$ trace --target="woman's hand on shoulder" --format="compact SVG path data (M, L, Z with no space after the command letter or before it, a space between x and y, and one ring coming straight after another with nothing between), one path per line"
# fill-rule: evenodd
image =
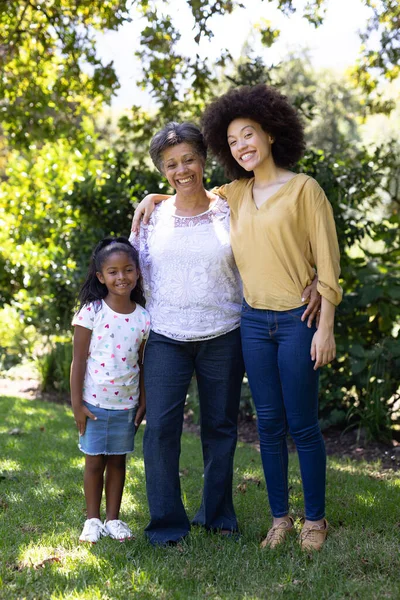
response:
M169 195L160 194L156 194L152 193L147 195L138 205L135 210L134 216L132 222L131 231L136 235L139 233L141 220L143 219L143 224L147 224L154 209L156 204L160 202L169 198Z
M155 207L154 197L157 194L148 194L138 205L135 210L132 222L131 231L138 235L140 228L140 223L143 218L143 224L147 224L150 217Z

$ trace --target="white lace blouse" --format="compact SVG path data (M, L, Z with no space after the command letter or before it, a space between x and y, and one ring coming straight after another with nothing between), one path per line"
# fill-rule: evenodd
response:
M169 338L184 341L196 341L210 339L229 332L239 327L242 296L242 290L240 278L231 249L229 237L229 225L230 215L229 208L225 200L219 197L205 213L191 217L175 216L174 196L156 206L148 225L142 224L138 235L131 234L130 242L139 250L141 272L143 277L146 300L146 308L150 314L152 330Z

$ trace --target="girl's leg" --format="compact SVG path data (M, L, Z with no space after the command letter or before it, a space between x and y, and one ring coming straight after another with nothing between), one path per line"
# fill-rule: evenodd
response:
M201 417L201 434L204 468L204 485L201 506L193 520L193 524L198 524L214 530L236 531L238 526L233 504L232 494L233 462L237 439L237 424L241 387L244 371L239 328L229 333L210 340L196 343L196 351L195 366L198 386Z
M109 455L107 457L105 490L106 498L106 521L114 520L119 518L119 514L125 481L126 467L126 455Z
M274 518L274 526L283 520L287 522L288 506L288 456L286 438L287 428L278 363L278 344L276 340L277 326L274 311L253 309L243 302L241 331L244 361L254 403L256 407L261 455L271 511Z
M92 456L87 454L85 456L84 487L87 511L87 519L96 518L100 519L100 507L104 481L104 472L106 464L106 457L103 455Z
M297 448L304 492L306 520L323 525L325 512L325 494L326 458L325 447L318 421L318 381L319 373L313 369L314 364L310 357L310 347L315 328L309 329L306 324L301 321L302 307L281 314L278 318L279 324L279 350L278 357L280 377L289 429Z

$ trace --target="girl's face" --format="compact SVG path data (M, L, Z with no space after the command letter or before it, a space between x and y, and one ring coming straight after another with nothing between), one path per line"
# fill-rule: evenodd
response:
M250 119L244 118L239 118L232 121L229 125L227 131L227 139L233 158L247 171L253 171L274 164L271 149L273 141L270 135L263 130L260 124Z
M164 151L162 156L163 162L163 172L169 183L176 191L182 195L192 195L199 192L203 189L203 176L204 164L202 159L190 144L184 142L175 146L168 148Z
M115 252L107 257L102 266L101 271L96 273L100 282L106 285L109 294L120 296L130 296L131 291L136 287L140 272L131 256L127 253L123 252Z

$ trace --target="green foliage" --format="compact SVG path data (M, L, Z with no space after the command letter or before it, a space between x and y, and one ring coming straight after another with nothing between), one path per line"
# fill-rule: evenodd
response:
M38 338L37 331L33 325L27 325L24 319L24 315L14 307L7 305L0 310L0 369L5 371L18 364L26 357L32 358Z
M178 43L181 36L174 23L174 12L180 8L185 9L185 4L189 6L192 18L190 25L193 30L195 42L199 43L202 38L214 36L208 22L214 15L230 14L235 7L245 7L239 0L223 2L211 0L177 0L174 4L174 11L170 10L167 2L139 2L141 10L146 22L141 34L141 47L137 54L142 64L143 79L139 83L147 88L157 101L161 113L171 121L180 109L179 102L184 100L193 104L192 113L198 115L209 98L210 88L218 88L219 79L206 60L202 60L199 54L192 53L188 56L178 49ZM399 26L400 10L398 0L381 0L377 3L370 0L362 0L371 10L371 16L364 31L360 32L361 43L359 59L352 72L353 78L357 85L364 92L364 112L389 112L394 108L394 103L383 98L378 79L382 74L391 81L398 77L400 57L399 43L400 39ZM305 4L291 0L268 0L267 4L272 4L284 14L289 15L301 9L301 16L317 28L323 23L327 7L327 0L310 0ZM256 26L262 43L268 48L279 38L280 31L272 27L267 13ZM229 56L222 49L219 64L224 67ZM375 39L377 36L380 42L377 47L370 45L370 38ZM248 74L249 83L255 83ZM263 81L269 81L268 75ZM332 89L330 99L334 96Z
M0 107L4 131L10 144L27 147L35 141L54 140L62 136L80 138L80 128L83 117L99 109L103 101L108 101L118 86L117 79L112 64L104 65L96 54L94 31L115 30L128 17L126 1L114 0L52 0L44 2L37 0L22 2L11 0L0 5L0 67L2 74L0 81Z
M390 417L398 392L398 374L400 370L400 342L397 332L400 298L400 276L398 268L400 253L399 214L391 213L391 205L382 203L382 195L386 180L398 175L390 171L392 147L378 148L372 155L365 149L354 150L348 149L346 157L342 152L341 158L321 153L307 155L303 163L303 170L316 178L324 189L333 206L342 253L341 268L345 297L337 312L336 333L338 360L321 371L321 407L325 416L334 409L341 409L344 413L351 407L350 416L363 415L363 425L373 437L385 439L390 435ZM377 411L377 402L378 397L380 404Z
M180 50L178 32L169 3L138 0L134 4L143 18L139 56L144 70L141 84L153 95L160 110L150 116L138 106L120 120L120 136L111 147L95 130L92 119L104 101L108 101L118 85L112 65L103 65L96 55L95 31L114 30L128 18L128 2L113 0L102 2L64 0L12 2L0 6L0 66L2 70L0 93L4 137L0 142L7 149L0 158L0 305L17 317L4 340L2 354L13 362L26 347L30 353L32 332L49 335L69 332L73 307L94 245L107 234L128 234L135 203L150 191L167 191L167 186L149 164L147 152L149 138L169 119L198 121L204 106L212 97L231 86L265 81L280 88L303 113L311 148L300 167L319 181L333 204L342 252L342 273L345 297L337 316L338 361L322 371L321 404L324 423L340 423L348 413L351 424L357 418L373 437L387 437L391 414L398 392L396 374L399 369L399 340L397 336L399 304L399 226L400 184L399 147L394 141L372 150L359 147L358 123L370 110L390 110L391 104L380 104L375 76L378 71L391 79L397 76L398 2L364 0L374 10L367 32L379 31L383 51L360 62L357 81L369 96L343 80L313 71L306 57L289 56L287 61L273 68L261 57L245 56L236 65L224 50L215 66L195 55L187 56ZM191 11L195 41L212 36L211 17L230 13L241 1L180 0L179 5ZM318 27L323 18L327 0L309 0L301 14ZM208 188L225 181L222 170L210 159L205 178ZM266 19L259 22L259 33L268 47L279 34ZM299 8L294 0L270 1L287 15ZM253 410L245 387L241 410L245 415ZM64 386L64 375L47 368Z
M141 33L141 48L136 54L142 65L142 78L138 83L148 90L158 103L159 111L162 121L157 120L157 127L161 126L163 122L174 120L182 110L181 101L185 99L185 110L188 115L199 118L207 100L211 98L213 86L217 85L217 80L206 60L202 60L198 54L186 56L177 48L181 35L174 24L172 16L162 10L159 5L146 4L143 10L147 23ZM204 2L187 0L194 17L193 26L194 30L199 32L194 36L198 43L202 35L211 36L211 32L207 26L208 19L214 14L223 14L231 11L236 3L231 1L225 2ZM166 11L169 3L163 3Z
M6 286L9 281L13 289L12 304L24 315L26 324L33 324L43 333L55 333L55 329L65 329L69 321L72 297L70 290L72 273L77 264L70 252L70 239L75 229L79 227L79 214L70 202L70 196L77 181L83 182L88 173L98 176L99 186L102 180L99 160L92 156L94 146L89 142L83 152L74 149L65 139L52 144L48 143L41 148L31 147L29 151L22 154L15 150L9 157L6 179L3 183L0 192L0 255L5 266L1 283ZM3 298L7 301L7 293L2 293Z
M357 65L356 72L366 91L373 91L377 84L377 76L384 75L387 79L391 81L397 78L400 74L400 5L398 0L364 0L364 2L372 11L372 15L369 20L365 31L361 33L362 49L361 58ZM376 31L379 38L379 43L378 47L372 47L370 39Z
M375 437L386 438L389 434L390 417L397 388L397 375L399 368L399 341L394 331L399 311L399 276L396 268L399 258L398 215L397 154L393 145L370 151L345 142L342 138L339 155L329 150L308 151L300 167L319 181L333 204L342 254L342 273L345 297L337 316L338 361L321 371L321 408L324 425L339 424L350 410L351 420L363 418L363 426ZM97 241L108 234L128 234L134 203L150 191L168 189L158 173L151 169L138 152L100 150L92 143L84 153L72 154L69 146L65 142L35 150L34 156L16 154L9 166L7 183L3 190L3 220L2 257L7 267L6 276L14 285L13 305L24 312L27 323L33 323L42 334L69 331L72 311L77 293L86 272L90 254ZM211 187L225 181L221 169L211 160L206 175L206 186ZM124 135L116 146L122 148L129 135L140 137L140 126L126 119ZM252 408L246 387L242 399L242 413L249 414ZM149 134L148 121L142 119L143 136ZM261 72L264 67L260 61L253 66ZM297 94L301 87L299 82L292 93ZM379 369L370 366L379 363Z
M68 393L70 389L69 381L70 377L70 370L72 358L72 347L71 341L66 342L57 342L46 352L37 358L37 366L39 374L42 392L50 392L54 391Z
M134 7L143 18L140 49L137 54L142 63L143 77L139 84L146 87L157 100L162 113L170 119L180 110L178 104L184 98L192 104L191 113L198 116L209 96L211 88L217 86L218 79L208 63L196 53L188 57L176 49L181 34L174 24L173 17L176 10L189 8L195 42L213 36L210 20L215 16L229 14L237 7L245 7L239 0L182 0L175 2L172 13L168 1L138 0L130 3L126 0L50 0L45 3L40 0L22 2L11 0L0 5L0 109L2 113L2 125L6 138L1 144L26 147L35 142L74 136L76 143L84 142L80 128L83 117L98 113L103 102L109 102L119 85L112 63L103 65L96 52L96 31L117 30L120 25L130 20L129 9ZM375 92L367 103L371 110L391 110L393 104L382 100L378 91L378 76L382 74L391 81L399 75L399 27L400 9L397 0L363 1L371 8L372 14L366 29L361 35L363 44L360 59L354 70L354 76L361 87L368 93ZM303 8L302 16L316 27L322 23L328 0L309 0ZM267 46L272 45L279 35L266 18L261 20L258 28L261 40ZM293 0L268 0L287 16L298 9L298 3ZM374 32L380 37L380 48L369 48L368 41ZM222 50L220 64L226 60Z

